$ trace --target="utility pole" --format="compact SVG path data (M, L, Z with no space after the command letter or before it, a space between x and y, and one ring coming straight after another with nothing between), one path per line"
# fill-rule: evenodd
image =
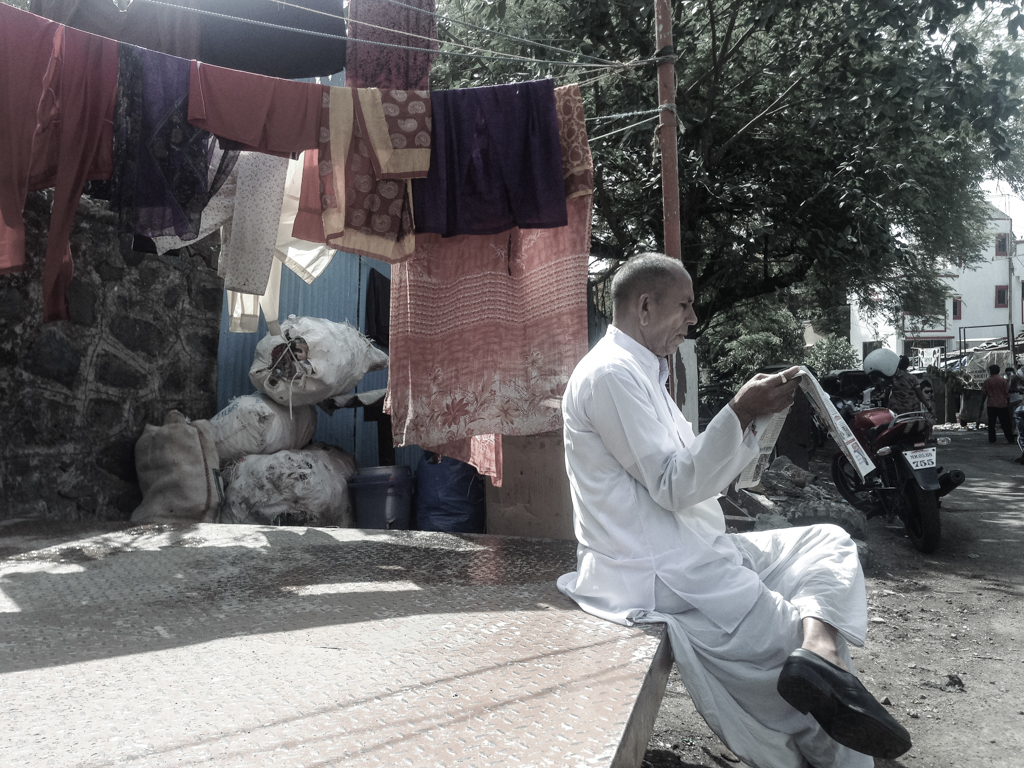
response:
M673 34L670 0L655 0L655 27L657 56L660 60L658 66L658 98L660 110L659 137L662 176L664 251L666 255L681 260L681 244L677 134ZM672 360L672 394L684 416L693 426L695 432L699 431L698 414L698 372L694 340L685 340Z
M662 185L663 189L664 247L666 255L681 260L681 248L679 210L679 188L677 146L677 121L675 111L675 88L673 35L670 0L655 0L655 19L657 56L661 59L658 65L658 93L660 112L659 140L661 152Z

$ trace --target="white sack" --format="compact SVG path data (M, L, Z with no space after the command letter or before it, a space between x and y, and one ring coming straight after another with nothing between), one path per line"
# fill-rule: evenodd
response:
M354 474L356 467L354 457L336 448L317 443L306 449L280 452L270 455L249 455L240 460L231 471L219 522L224 523L278 524L352 527L355 523L346 480Z
M195 522L212 522L223 499L218 457L212 432L208 420L190 421L178 411L172 410L166 416L162 427L147 424L135 447L136 468L140 487L144 497L141 505L134 510L130 521L138 523Z
M314 405L329 398L345 393L354 388L367 372L384 369L388 366L388 355L377 349L367 337L351 326L317 318L291 316L281 323L281 335L266 335L258 344L249 377L255 387L283 405Z
M315 406L295 406L290 409L259 393L236 398L209 421L220 460L222 464L240 459L244 456L252 454L271 454L279 451L301 449L312 441L317 425L317 414Z

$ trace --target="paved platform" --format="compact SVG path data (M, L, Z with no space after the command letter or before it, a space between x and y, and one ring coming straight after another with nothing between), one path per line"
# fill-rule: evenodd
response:
M32 536L9 524L0 533L0 766L462 766L640 766L671 664L671 652L661 628L625 628L588 616L556 591L554 580L575 565L573 542L474 535L219 525L139 526L101 532L71 525Z

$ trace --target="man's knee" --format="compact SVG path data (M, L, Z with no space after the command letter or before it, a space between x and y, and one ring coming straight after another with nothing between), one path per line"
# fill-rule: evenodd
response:
M831 540L850 540L852 544L852 539L846 531L839 525L828 523L824 523L813 526L819 530L819 533L824 537Z

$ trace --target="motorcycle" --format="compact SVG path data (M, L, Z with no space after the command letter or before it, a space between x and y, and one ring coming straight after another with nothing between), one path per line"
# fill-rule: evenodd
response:
M944 472L937 462L937 447L950 444L949 437L932 437L932 422L929 412L923 411L897 415L887 408L864 404L863 394L869 387L878 392L879 381L859 372L847 372L844 378L832 377L821 380L823 387L865 451L877 468L863 479L841 450L833 458L831 468L832 478L840 495L870 518L885 514L889 520L900 519L912 544L920 551L930 553L938 547L941 537L940 498L955 490L966 478L958 468Z

